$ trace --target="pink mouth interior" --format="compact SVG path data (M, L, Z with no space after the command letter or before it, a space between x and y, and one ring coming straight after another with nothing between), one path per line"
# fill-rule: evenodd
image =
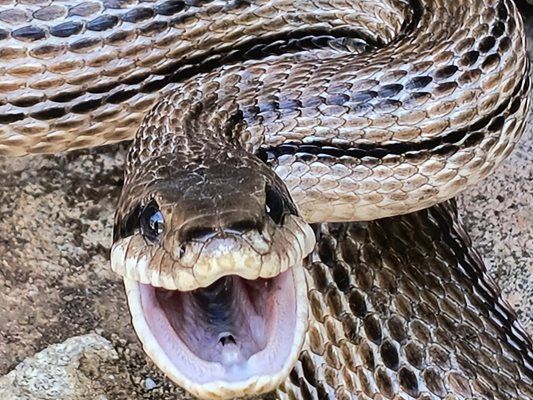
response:
M246 280L236 276L225 276L208 287L189 292L170 291L148 285L141 285L141 301L144 314L149 327L160 347L177 370L188 379L199 384L216 381L239 382L258 376L276 374L286 365L294 340L296 321L296 295L292 271L290 269L276 277L269 279Z

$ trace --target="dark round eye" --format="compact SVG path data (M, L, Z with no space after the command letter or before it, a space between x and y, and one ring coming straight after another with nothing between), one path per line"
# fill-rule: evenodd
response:
M268 186L266 188L266 195L265 208L267 213L277 225L281 223L284 211L284 202L282 198L280 193L276 190Z
M162 233L164 229L164 220L163 215L160 210L156 202L152 200L145 206L141 213L140 218L140 226L141 234L147 239L151 241L156 241Z

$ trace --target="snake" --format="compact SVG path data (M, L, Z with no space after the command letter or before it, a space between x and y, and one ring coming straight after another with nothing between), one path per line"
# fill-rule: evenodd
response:
M282 399L529 399L533 398L533 345L487 273L458 216L455 196L491 173L512 150L522 134L529 105L530 78L523 23L512 0L174 0L6 1L0 5L0 155L14 156L55 153L133 139L126 161L124 183L116 210L110 266L123 279L134 327L147 355L172 381L200 399L226 399L275 391Z

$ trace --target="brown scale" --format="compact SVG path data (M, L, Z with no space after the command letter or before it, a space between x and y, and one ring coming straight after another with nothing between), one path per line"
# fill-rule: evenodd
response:
M211 144L222 137L252 154L262 150L293 196L307 222L375 219L428 207L454 196L488 174L511 150L523 130L530 88L523 25L511 0L314 1L272 0L236 1L81 1L70 6L41 1L13 1L0 10L0 71L5 79L0 84L0 154L50 153L129 139L139 131L128 159L126 183L141 187L164 174L168 164L148 161L179 149L185 138ZM309 268L310 323L308 345L282 391L290 398L443 398L449 395L482 398L532 398L531 344L498 294L457 219L453 203L405 216L371 222L320 226L318 249ZM317 49L305 41L305 34L316 38L326 33L335 37ZM326 208L339 214L333 215L312 214ZM122 208L117 215L132 211Z
M487 399L533 399L533 343L520 326L514 313L499 295L500 291L489 276L458 217L455 202L451 201L417 213L364 223L318 225L317 254L321 261L308 265L311 281L309 300L313 319L305 347L298 364L277 393L281 399L441 399L464 398ZM336 332L338 321L343 331ZM485 312L479 313L474 311L482 308Z

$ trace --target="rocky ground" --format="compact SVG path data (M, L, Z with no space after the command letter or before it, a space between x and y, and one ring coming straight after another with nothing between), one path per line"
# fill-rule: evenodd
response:
M0 160L0 377L0 398L12 400L33 399L114 399L167 399L186 398L145 357L132 329L121 282L110 270L108 262L114 207L121 187L124 145L89 151L82 151L63 155ZM481 251L492 274L503 289L503 296L515 307L526 330L533 334L533 120L514 153L496 173L461 197L462 213L475 243ZM533 32L533 16L528 23Z

